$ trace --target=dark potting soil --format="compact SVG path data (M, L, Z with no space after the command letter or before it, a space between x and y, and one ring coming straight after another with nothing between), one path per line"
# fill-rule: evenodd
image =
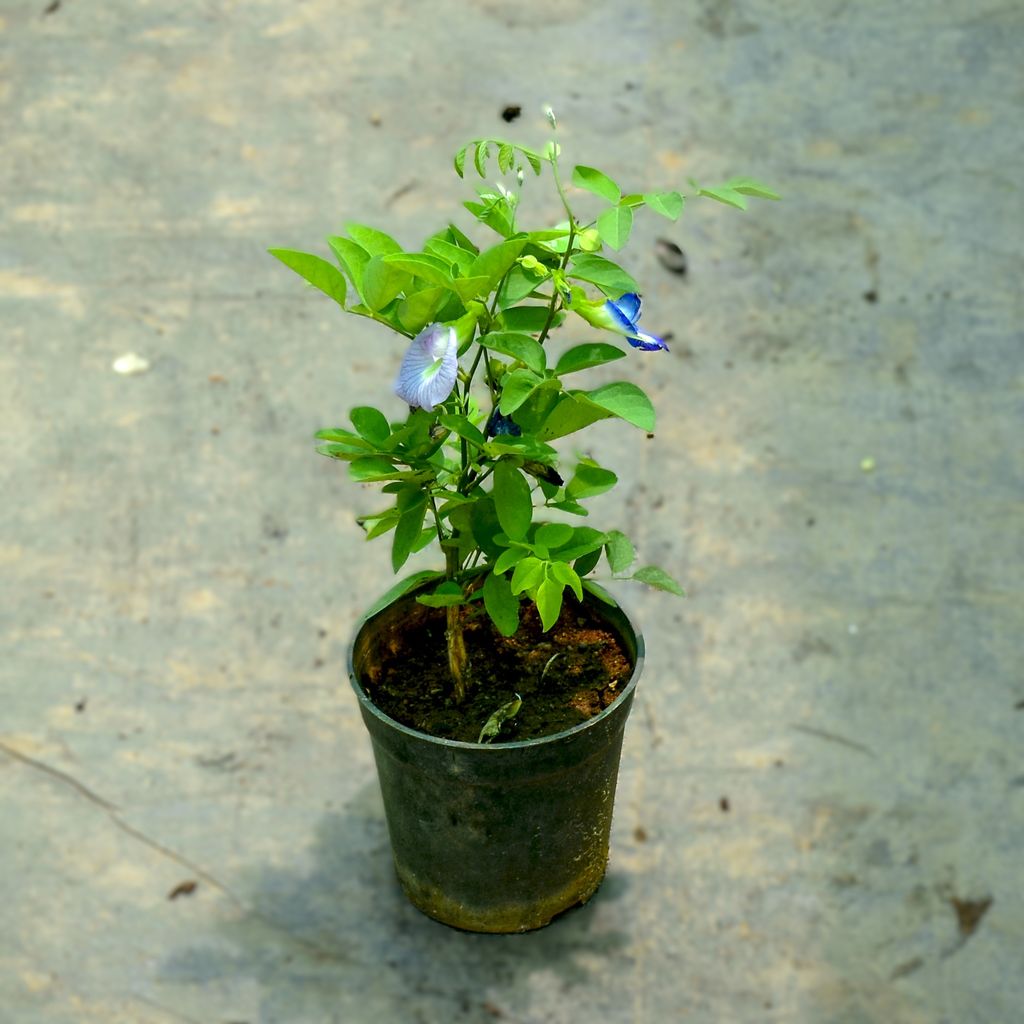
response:
M613 703L630 680L633 664L623 642L594 611L567 595L558 622L545 634L535 607L524 603L518 633L506 638L496 631L479 602L461 608L470 670L470 690L462 705L454 702L445 641L446 611L411 603L399 626L380 644L381 660L366 667L363 683L369 697L386 715L411 728L438 737L476 743L484 725L496 710L520 697L523 703L515 717L504 722L494 742L526 740L557 733L582 723Z

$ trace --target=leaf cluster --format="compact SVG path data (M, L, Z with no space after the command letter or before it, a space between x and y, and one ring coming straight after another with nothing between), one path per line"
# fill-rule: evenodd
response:
M500 139L478 139L459 150L453 163L460 178L472 167L483 180L490 169L521 187L527 174L540 175L547 166L567 215L562 223L525 230L517 222L520 194L512 187L484 182L463 206L491 236L491 244L479 245L452 221L412 251L378 229L353 221L327 240L335 261L287 248L269 251L348 313L371 319L410 339L435 322L454 326L458 337L459 378L449 396L430 412L418 407L398 418L366 405L351 410L348 424L319 431L318 452L347 463L354 482L378 485L387 501L383 509L359 519L368 539L390 536L392 568L398 573L414 553L436 541L445 555L446 571L418 573L396 585L383 601L432 579L437 584L419 600L443 608L478 602L504 635L517 631L523 599L535 603L545 630L556 622L566 591L582 599L602 558L613 578L634 580L681 595L679 584L657 566L632 569L636 557L631 540L618 530L605 531L579 523L589 515L587 502L617 485L616 473L593 458L578 456L569 467L552 443L612 417L650 434L655 428L655 411L647 394L629 379L588 386L585 371L624 359L628 351L612 340L577 343L553 359L547 341L581 302L595 306L641 290L627 270L603 253L624 248L641 207L675 222L687 199L678 191L626 192L602 170L578 164L571 173L572 186L598 198L602 205L591 221L578 218L570 205L559 172L559 148L553 141L540 151ZM696 193L743 209L747 197L778 198L770 189L748 178L736 178L717 188L696 188Z

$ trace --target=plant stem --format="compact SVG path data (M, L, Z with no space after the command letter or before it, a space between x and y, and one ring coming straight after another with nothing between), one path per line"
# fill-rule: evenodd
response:
M559 269L564 272L571 257L576 234L577 225L564 191L558 171L557 158L557 147L553 142L550 160L553 177L560 199L568 217L569 229L565 252ZM554 287L546 321L538 338L539 343L543 344L549 334L561 297L558 286Z
M446 607L446 637L449 666L453 681L454 699L457 704L463 703L467 694L468 673L469 667L465 645L460 605ZM446 577L455 580L459 569L459 557L456 549L450 548L446 552Z

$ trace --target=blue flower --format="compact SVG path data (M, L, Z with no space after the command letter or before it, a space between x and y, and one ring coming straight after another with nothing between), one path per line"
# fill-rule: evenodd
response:
M668 347L665 341L639 329L641 299L636 293L628 293L615 300L610 299L604 302L580 302L570 307L576 312L594 326L615 332L624 336L633 347L647 351L663 350L668 352Z
M512 420L511 416L503 416L495 406L488 419L484 431L487 438L502 435L517 437L521 436L521 428Z
M455 386L458 372L458 344L456 332L453 327L435 323L424 329L413 340L403 359L395 387L396 394L410 405L431 412L450 395Z
M604 308L615 324L611 329L623 334L632 346L647 351L663 350L668 351L668 347L665 341L640 330L638 324L641 314L641 299L636 293L628 293L616 300L607 300L604 304Z

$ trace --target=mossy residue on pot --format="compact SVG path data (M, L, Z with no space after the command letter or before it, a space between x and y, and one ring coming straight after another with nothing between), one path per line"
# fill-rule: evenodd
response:
M608 852L607 843L596 842L592 849L590 858L581 863L579 873L560 890L546 891L527 899L499 901L484 906L454 899L438 886L425 883L396 863L399 880L410 902L419 910L438 921L466 931L500 934L520 933L544 927L561 914L586 903L597 891L605 876Z

